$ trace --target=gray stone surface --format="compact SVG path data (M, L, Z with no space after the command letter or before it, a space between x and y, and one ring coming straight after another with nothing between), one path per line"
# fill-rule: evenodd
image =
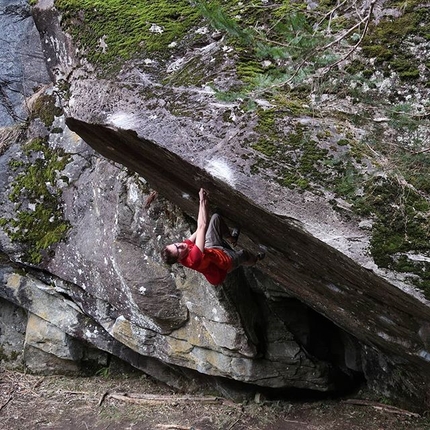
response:
M24 0L2 0L0 4L0 26L1 30L0 45L0 127L10 126L18 122L25 122L28 112L25 101L34 93L35 88L40 87L45 84L50 83L50 79L47 70L44 56L42 51L39 33L35 27L28 2Z
M2 298L0 298L0 363L9 368L22 370L24 366L24 358L23 356L25 340L27 320L27 312L21 307L15 305L9 301Z

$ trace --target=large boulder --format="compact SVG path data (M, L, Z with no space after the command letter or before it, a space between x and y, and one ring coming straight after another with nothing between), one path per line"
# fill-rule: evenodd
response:
M319 118L306 114L295 116L276 111L268 100L258 100L259 110L244 110L240 102L219 102L210 86L201 84L215 73L218 86L229 86L236 79L229 71L231 62L222 39L195 32L170 56L127 62L118 75L102 78L81 52L80 59L71 38L62 30L60 16L50 0L44 0L33 10L53 84L32 95L29 127L16 132L8 129L0 160L1 230L0 297L21 314L27 337L15 339L3 335L2 344L24 344L23 364L38 372L37 362L44 356L53 370L64 365L69 372L78 370L92 348L117 356L149 374L180 389L203 387L236 396L238 392L302 389L329 392L350 389L365 376L370 387L410 407L421 409L427 407L430 311L424 293L415 288L416 277L379 267L371 253L373 217L354 214L347 202L319 184L305 190L286 187L277 180L295 157L283 158L283 148L277 140L290 142L290 152L298 159L302 154L296 143L309 141L315 153L307 154L308 164L332 151L329 166L347 158L346 142L367 134L366 128L342 124L333 116ZM203 186L209 190L211 206L222 213L230 225L241 225L240 246L253 250L265 249L267 256L257 267L236 270L222 286L212 287L199 274L178 266L166 267L158 254L165 244L189 236L195 227L198 189ZM370 159L362 159L360 167L368 172L376 171ZM200 70L198 84L190 78ZM264 141L271 151L260 152ZM1 317L12 322L10 311ZM344 109L354 109L346 99ZM109 49L101 38L100 47ZM276 158L267 156L276 149ZM248 142L259 142L259 149Z

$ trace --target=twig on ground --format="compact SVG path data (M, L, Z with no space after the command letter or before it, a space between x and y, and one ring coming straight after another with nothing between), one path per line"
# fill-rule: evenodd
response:
M383 404L376 402L364 400L356 399L349 399L343 402L345 403L360 406L369 406L375 408L373 409L381 410L385 412L418 418L422 417L417 413L416 413L398 408L393 406Z
M104 393L101 397L99 401L98 406L101 406L107 395L108 397L109 393L108 391Z
M151 404L168 403L172 404L196 402L210 404L214 404L218 403L223 400L217 397L205 396L201 397L197 396L184 396L166 395L162 395L128 394L120 394L112 393L107 395L108 397L113 399L139 404Z
M33 386L32 388L33 390L39 387L45 379L45 377L40 378L37 382L36 380L36 382Z
M4 408L10 403L13 398L13 395L10 395L6 402L0 406L0 411L4 410L2 409Z
M187 427L175 425L166 425L160 424L156 426L157 429L170 430L198 430L197 428L193 427Z
M235 425L240 422L241 419L243 414L241 413L237 419L228 427L228 430L232 430Z
M79 395L90 396L93 394L88 392L82 391L73 391L65 390L61 392L64 394L75 395Z

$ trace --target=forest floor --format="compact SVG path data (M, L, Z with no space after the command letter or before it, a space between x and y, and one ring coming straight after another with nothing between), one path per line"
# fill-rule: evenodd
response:
M272 401L261 400L237 404L220 398L191 396L176 393L167 387L144 376L119 376L111 377L95 376L91 377L35 376L12 371L0 370L0 430L129 430L319 430L399 430L403 429L414 430L430 429L430 419L413 413L360 397L311 401L296 401L292 400Z

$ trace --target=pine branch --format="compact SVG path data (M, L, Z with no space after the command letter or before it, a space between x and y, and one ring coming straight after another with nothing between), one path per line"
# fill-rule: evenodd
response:
M268 79L261 79L255 82L254 88L248 92L247 97L256 97L267 91L274 90L290 84L296 79L299 74L304 73L320 77L325 75L334 67L351 56L362 42L367 33L375 6L377 0L372 0L365 18L361 17L357 10L359 21L334 40L321 46L324 42L318 35L316 29L313 33L309 31L306 15L298 13L290 15L283 28L278 33L285 38L285 42L270 39L256 28L242 28L234 19L230 18L218 4L209 2L205 0L197 0L197 4L203 14L215 28L224 30L241 42L251 46L266 58L285 59L294 56L298 57L299 64L290 66L289 77L286 73L281 79L272 80ZM364 23L364 29L357 43L350 49L348 53L328 66L319 65L313 60L315 56L324 53L329 53L332 48L346 38ZM336 11L346 5L349 10L348 0L343 0L326 14L322 20L318 23L317 28L328 17L332 18ZM313 70L306 70L306 66L312 64ZM277 25L282 21L278 20Z
M307 63L310 57L320 52L326 51L336 44L343 40L357 28L365 22L366 24L359 40L345 56L327 67L323 74L327 73L334 67L351 56L362 42L367 33L374 7L376 3L376 0L372 0L366 18L362 19L342 35L335 40L324 46L313 49L304 55L304 57L302 61L295 70L291 77L286 81L281 84L282 86L290 84L300 72ZM279 42L271 41L268 42L290 48L291 44L286 45ZM328 13L331 14L339 7L345 3L345 1ZM266 89L272 89L280 85L276 84Z

